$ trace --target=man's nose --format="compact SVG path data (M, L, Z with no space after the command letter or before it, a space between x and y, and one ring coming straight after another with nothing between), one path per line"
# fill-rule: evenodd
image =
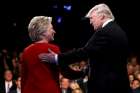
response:
M90 21L90 24L92 24L92 21Z

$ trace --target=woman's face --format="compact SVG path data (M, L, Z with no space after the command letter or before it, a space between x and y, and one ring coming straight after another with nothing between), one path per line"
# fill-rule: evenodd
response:
M49 24L46 29L46 30L43 34L43 35L45 38L46 39L49 41L53 41L54 39L54 34L56 33L54 29L53 30L53 25L51 24Z

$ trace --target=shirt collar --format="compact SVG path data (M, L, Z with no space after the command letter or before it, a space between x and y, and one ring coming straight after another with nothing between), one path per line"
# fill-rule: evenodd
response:
M6 93L7 93L12 86L12 84L13 86L12 81L5 81L5 89ZM8 84L9 84L9 85L8 86Z
M5 81L6 84L9 84L7 83L12 84L12 81Z
M11 81L5 81L5 87L9 87L7 86L11 87L13 84L13 82ZM8 84L9 84L9 85L8 86Z
M107 20L107 21L103 23L102 28L106 26L109 22L113 21L113 19L111 19Z

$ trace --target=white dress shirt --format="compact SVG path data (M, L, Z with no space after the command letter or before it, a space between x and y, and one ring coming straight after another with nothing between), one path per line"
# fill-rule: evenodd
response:
M17 93L21 93L21 89L19 88L17 88Z
M62 93L67 93L67 90L66 89L62 89Z
M12 81L5 81L5 89L6 93L8 93L10 88L12 87L13 83Z
M57 66L58 64L58 54L55 54L55 59Z

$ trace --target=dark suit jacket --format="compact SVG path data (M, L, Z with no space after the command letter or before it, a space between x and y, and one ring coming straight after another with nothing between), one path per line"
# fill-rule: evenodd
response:
M62 66L67 65L76 62L78 62L83 59L89 58L90 62L90 70L91 68L90 75L88 85L88 92L91 93L128 93L130 92L129 81L128 79L126 66L127 62L128 46L128 41L125 33L115 22L111 22L104 27L105 28L100 29L97 31L95 33L83 48L81 48L67 52L68 53L63 53L59 55L58 56L58 61L61 67Z
M17 86L15 85L11 87L9 93L17 93Z

